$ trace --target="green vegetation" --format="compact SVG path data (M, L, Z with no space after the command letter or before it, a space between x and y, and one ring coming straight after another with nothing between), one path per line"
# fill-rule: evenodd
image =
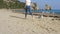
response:
M1 8L10 9L24 9L25 7L25 3L21 2L17 0L0 0L0 10ZM36 3L32 4L34 5L33 9L36 9L36 5L37 7Z
M4 7L3 6L3 0L0 0L0 8Z
M10 9L8 8L13 9L17 9L24 8L25 5L26 4L17 0L13 0L9 1L0 0L0 10L1 8L5 8Z

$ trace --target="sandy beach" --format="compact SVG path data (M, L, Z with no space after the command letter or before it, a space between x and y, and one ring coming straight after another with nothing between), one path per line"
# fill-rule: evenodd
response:
M24 14L19 13L15 13L11 11L13 10L1 9L0 10L0 34L60 34L60 20L58 20L59 18L58 19L51 17L38 18L38 16L34 16L34 19L32 19L32 18L29 14L26 20L24 17Z

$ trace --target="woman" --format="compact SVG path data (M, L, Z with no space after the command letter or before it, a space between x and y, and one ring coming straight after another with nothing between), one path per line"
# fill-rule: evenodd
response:
M26 9L25 14L25 18L27 18L28 10L30 14L33 18L33 15L31 9L31 0L25 0L26 5L25 6L25 11Z

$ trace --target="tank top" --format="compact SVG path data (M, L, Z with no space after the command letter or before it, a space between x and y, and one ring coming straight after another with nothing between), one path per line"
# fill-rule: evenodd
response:
M26 5L30 6L31 2L31 0L26 0Z

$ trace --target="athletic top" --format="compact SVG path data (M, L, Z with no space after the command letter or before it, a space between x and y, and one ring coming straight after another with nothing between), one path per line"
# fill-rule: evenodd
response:
M31 0L26 0L26 5L29 6L30 6L31 2Z

